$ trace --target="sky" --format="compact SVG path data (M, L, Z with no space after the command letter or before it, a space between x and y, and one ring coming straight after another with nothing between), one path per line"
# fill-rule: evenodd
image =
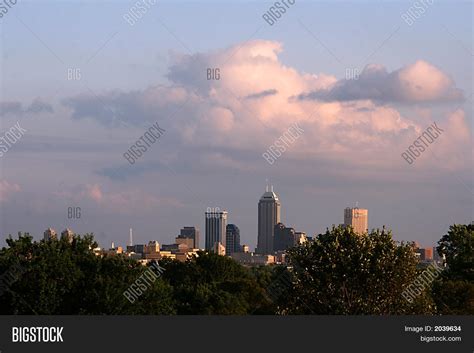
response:
M142 1L145 11L132 25L123 18L137 1L19 1L0 18L1 54L0 137L17 123L27 132L0 157L0 237L27 231L39 239L48 226L60 231L67 227L80 234L93 232L101 246L125 245L132 227L136 244L153 240L171 244L182 226L199 226L204 246L204 213L208 207L229 211L229 222L241 228L241 242L255 248L257 237L257 204L268 182L281 199L283 223L311 236L343 222L343 208L357 206L369 209L369 228L390 227L396 240L416 240L423 246L433 246L452 224L473 221L472 126L473 3L457 1L424 1L423 13L404 22L413 2L363 1L296 1L272 26L262 18L274 2ZM434 122L443 131L411 165L400 155ZM133 165L122 155L156 122L165 131ZM262 155L295 123L303 132L271 165ZM220 80L207 80L207 68L219 68ZM80 219L68 219L68 207L81 207Z

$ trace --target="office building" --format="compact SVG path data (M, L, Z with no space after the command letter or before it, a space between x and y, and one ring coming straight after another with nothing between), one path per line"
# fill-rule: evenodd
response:
M70 243L72 243L74 235L74 233L68 228L66 228L61 234L61 239L68 239L66 240Z
M195 243L193 238L179 237L179 236L175 238L175 244L182 244L186 246L187 248L192 249L194 248L194 243Z
M241 251L240 240L240 229L234 224L230 224L226 226L226 253L227 255L231 255L232 253L239 252Z
M421 261L425 261L428 262L433 260L433 250L430 246L430 248L419 248L415 251L419 254L419 258Z
M127 248L127 252L132 253L143 254L146 252L147 246L144 244L135 244L133 245L128 245Z
M173 255L175 259L183 262L193 257L193 256L197 256L197 252L200 249L195 249L192 247L193 243L191 242L189 243L190 247L186 243L187 240L191 241L192 240L187 238L175 238L185 242L182 242L173 244L163 244L161 248L161 254L168 252Z
M44 233L44 240L47 241L52 240L56 240L57 238L57 234L55 230L51 228L48 228Z
M160 246L159 242L155 240L150 240L152 241L149 241L148 245L147 245L145 253L148 254L155 254L160 252Z
M280 223L280 213L281 205L278 196L273 191L273 185L270 191L267 185L266 191L259 200L258 207L258 230L257 249L257 253L262 254L272 254L273 252L274 228L276 224Z
M275 263L275 256L273 255L267 255L259 254L248 252L241 252L237 253L233 253L231 256L233 259L243 265L248 266L256 266L269 265Z
M292 227L287 227L282 223L278 223L274 228L274 252L284 251L288 249L297 245L302 244L306 241L306 232L296 232Z
M274 245L273 249L276 253L276 251L283 251L289 248L294 246L295 240L295 233L294 229L290 227L285 227L284 223L277 223L274 228L274 242L273 240Z
M218 243L225 247L226 241L226 233L227 219L228 213L225 211L207 211L205 214L205 249L209 251L213 251L220 248L216 247L217 242Z
M212 250L212 251L218 255L225 256L226 254L226 249L224 245L220 242L215 242L213 247Z
M198 228L194 227L188 227L186 226L180 230L180 235L176 238L185 239L192 239L194 244L190 247L198 249L199 248L200 240L200 232Z
M353 208L347 207L344 211L344 227L351 226L356 234L363 234L368 232L368 209L361 209L357 207Z
M305 232L295 232L295 245L299 245L304 243L308 241L308 238Z

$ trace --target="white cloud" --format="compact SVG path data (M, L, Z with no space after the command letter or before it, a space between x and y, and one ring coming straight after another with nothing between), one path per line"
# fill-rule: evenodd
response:
M194 148L201 147L223 148L254 153L257 160L270 144L293 123L297 122L306 132L286 153L284 157L305 160L324 160L343 165L367 168L393 167L403 162L400 155L429 124L425 117L430 115L429 105L419 118L414 114L405 115L396 107L379 103L392 101L405 103L426 102L436 103L462 99L462 95L450 78L438 68L421 60L390 73L381 65L368 65L358 80L338 81L335 77L322 73L302 73L280 62L279 55L283 49L282 44L274 41L254 40L232 47L208 53L175 56L168 75L170 85L151 87L141 92L115 93L101 95L101 100L118 112L113 118L97 102L97 98L84 96L70 98L65 103L71 107L76 118L92 117L107 125L112 121L122 121L129 124L145 125L153 121L163 122L167 131L167 143ZM445 153L460 151L470 135L464 115L459 115L457 123L449 125L451 141ZM206 71L210 67L220 67L220 81L207 80ZM302 96L301 92L312 92Z

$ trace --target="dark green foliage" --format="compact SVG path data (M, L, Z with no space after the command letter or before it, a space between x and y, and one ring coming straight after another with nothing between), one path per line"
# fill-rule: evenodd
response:
M410 283L416 278L417 272L416 267L417 263L412 246L405 244L398 245L393 240L390 232L377 230L365 235L355 234L351 228L336 227L316 237L314 241L290 250L290 260L296 280L290 292L286 312L293 314L338 314L347 315L370 314L396 314L413 313L417 307L408 303L401 294ZM429 307L424 306L416 310L424 313L429 312Z
M145 273L152 270L125 256L96 256L92 250L97 246L92 234L74 237L70 244L66 239L34 242L29 233L19 234L18 239L7 239L7 247L0 249L0 314L82 314L86 315L119 314L145 314L164 315L187 314L238 315L275 314L279 315L298 314L386 315L397 314L474 314L473 253L473 226L455 226L439 241L438 252L446 256L447 270L410 303L401 294L421 273L412 245L395 243L390 232L377 230L365 235L357 235L352 230L338 227L318 236L313 241L288 250L289 266L278 265L247 268L227 257L201 252L195 257L185 262L167 259L161 260L159 265L164 269L159 278L153 281L132 304L122 294Z
M453 280L466 280L472 282L474 281L474 225L454 225L450 226L448 233L442 237L438 244L437 250L440 255L445 255L448 267L445 272L446 276Z
M7 239L8 247L0 250L0 273L7 273L17 263L22 269L22 273L2 293L0 304L0 314L42 314L46 315L61 314L173 314L172 288L158 278L142 297L132 304L122 294L146 269L137 262L120 256L98 257L90 250L97 246L91 234L83 237L75 236L71 244L65 239L50 241L33 242L31 235L20 236L18 240Z
M440 314L453 315L467 314L474 315L474 227L471 223L470 225L456 225L450 226L448 233L444 235L438 243L437 251L442 257L444 254L446 261L446 268L439 280L436 281L433 287L432 295Z
M257 312L266 301L263 290L249 270L228 257L219 256L215 254L207 254L201 251L198 257L184 263L165 259L159 263L167 269L163 276L164 280L174 288L174 296L178 314L199 314L242 315Z

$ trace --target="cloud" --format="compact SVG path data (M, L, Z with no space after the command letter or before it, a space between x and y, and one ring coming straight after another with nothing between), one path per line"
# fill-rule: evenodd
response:
M306 131L293 145L288 147L283 158L322 164L330 161L335 173L344 173L355 168L376 171L381 168L392 168L403 164L400 154L428 124L425 113L421 115L409 108L398 110L396 106L381 103L408 103L427 102L431 103L461 100L462 95L448 75L425 61L420 60L390 73L381 65L368 65L357 80L343 81L324 73L304 73L282 63L278 57L284 48L278 41L254 40L231 47L207 53L174 55L168 74L169 84L149 87L143 90L127 92L105 92L98 96L82 95L66 99L62 102L70 108L74 119L93 119L104 125L144 126L158 120L166 128L167 134L160 146L143 158L148 160L136 174L160 169L158 160L174 159L176 149L184 149L189 156L186 160L195 170L203 160L199 154L208 149L218 149L219 153L207 153L224 165L237 165L229 155L253 155L249 159L254 165L245 168L254 170L256 164L261 168L267 167L261 155L292 123L297 123ZM111 167L101 172L118 179L132 176L132 172ZM220 80L207 80L206 69L220 68ZM460 123L453 127L460 136L470 135L466 124ZM463 147L456 140L448 146L450 152ZM446 113L439 116L440 121L449 119ZM181 166L173 165L175 170Z
M46 112L44 113L53 113L54 111L51 105L42 101L38 99L35 99L25 111L27 113L34 113L34 114Z
M86 193L88 197L95 201L99 203L103 200L103 194L98 184L93 184L95 185L86 185Z
M100 208L100 210L109 213L132 214L138 210L142 210L142 212L151 212L157 208L162 207L175 207L177 208L185 206L180 201L172 197L164 196L157 196L143 190L134 188L130 189L115 191L104 191L100 184L96 183L94 184L77 185L69 189L60 190L52 193L58 198L64 201L74 202L88 208L94 206Z
M463 100L462 91L456 88L454 82L444 73L439 69L424 60L419 60L412 64L390 73L382 65L369 65L364 68L358 79L348 80L340 80L327 89L316 90L298 95L299 100L341 101L368 100L383 103L413 103L426 102L435 103L459 101Z
M274 89L269 89L253 94L251 94L245 97L245 99L258 99L274 95L278 93L278 91Z
M132 177L136 176L141 175L146 172L154 171L163 169L164 167L162 163L157 163L137 164L132 166L127 163L119 166L102 168L96 172L97 175L104 176L116 181L124 181Z
M177 87L155 86L142 91L123 92L113 91L97 95L83 94L68 98L62 100L62 104L72 110L72 118L79 120L88 118L93 119L108 127L143 126L161 119L171 114L178 104L182 104L187 96L186 92L181 88Z
M54 112L53 107L49 104L44 102L38 98L31 103L28 107L24 108L23 107L22 103L9 101L4 102L0 102L0 116L5 116L11 114L21 115L26 114L52 113Z
M19 185L15 183L11 183L5 180L0 180L0 202L3 202L8 200L11 195L12 194L21 191L21 189Z
M19 102L0 102L0 116L4 116L8 114L21 114L23 111L22 104Z

